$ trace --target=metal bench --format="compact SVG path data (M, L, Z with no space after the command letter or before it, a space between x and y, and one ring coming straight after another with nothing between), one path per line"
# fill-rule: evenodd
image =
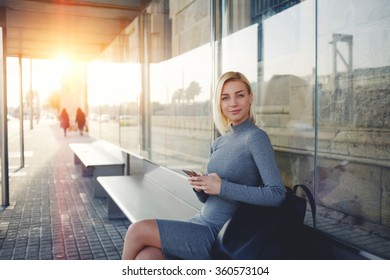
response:
M125 162L126 154L122 152L120 147L103 140L98 140L91 143L70 143L69 146L74 154L74 164L81 164L82 168L82 176L92 176L96 180L100 176L124 175ZM101 188L100 184L95 184L94 193L94 197L105 197L106 195L105 191Z
M108 195L107 198L108 219L127 218L131 223L144 219L152 219L156 218L180 220L186 220L201 210L202 204L197 198L187 180L186 176L173 171L164 167L130 154L128 163L131 176L98 176L97 180ZM292 240L292 242L298 242L302 251L295 257L298 259L311 259L315 260L322 259L328 260L333 259L338 260L347 259L351 260L374 259L382 259L379 257L360 250L320 231L314 229L309 226L304 226L300 240Z
M200 210L202 204L197 198L186 177L167 168L158 165L144 159L138 159L138 166L141 165L136 174L125 176L99 176L97 180L108 195L107 198L108 217L111 219L122 218L126 218L131 222L135 222L142 219L153 218L159 218L180 220L184 220L190 218ZM130 171L133 170L130 163ZM135 161L133 157L130 162Z

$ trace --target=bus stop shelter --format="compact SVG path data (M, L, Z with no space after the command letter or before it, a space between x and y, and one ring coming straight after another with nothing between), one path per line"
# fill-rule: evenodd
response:
M1 190L1 207L9 206L9 179L8 157L7 98L7 57L18 57L20 62L22 58L37 59L53 59L61 53L65 53L73 59L81 61L93 61L105 48L148 4L150 0L0 0L0 122ZM23 157L23 118L20 118L21 148L21 157ZM20 89L22 95L23 88Z

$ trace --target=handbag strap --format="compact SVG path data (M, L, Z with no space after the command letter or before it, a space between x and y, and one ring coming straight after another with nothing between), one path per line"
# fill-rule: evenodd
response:
M309 202L311 208L313 223L313 227L316 228L316 206L313 195L312 194L308 187L302 184L298 184L293 186L293 192L296 196L297 189L299 188L303 190Z

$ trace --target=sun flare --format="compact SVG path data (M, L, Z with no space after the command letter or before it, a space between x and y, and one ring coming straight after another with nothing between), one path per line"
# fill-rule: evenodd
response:
M70 72L72 68L72 64L71 60L67 57L63 55L61 56L59 56L52 61L54 61L54 65L56 69L56 71L60 77L60 78Z

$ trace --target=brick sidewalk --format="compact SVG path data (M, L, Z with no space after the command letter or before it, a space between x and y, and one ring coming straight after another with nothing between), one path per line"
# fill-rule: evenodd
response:
M92 190L94 179L82 177L80 167L73 164L73 155L67 144L74 142L89 142L94 140L87 135L81 136L74 132L69 133L66 139L56 121L44 121L35 125L34 130L26 129L25 136L25 167L15 172L10 172L10 206L0 211L0 260L22 259L31 260L43 259L47 260L70 259L74 260L85 259L120 259L123 243L123 239L129 224L128 220L107 220L106 200L94 198ZM13 155L19 152L19 140L10 135L9 144L10 162L10 171L15 170L20 160Z

